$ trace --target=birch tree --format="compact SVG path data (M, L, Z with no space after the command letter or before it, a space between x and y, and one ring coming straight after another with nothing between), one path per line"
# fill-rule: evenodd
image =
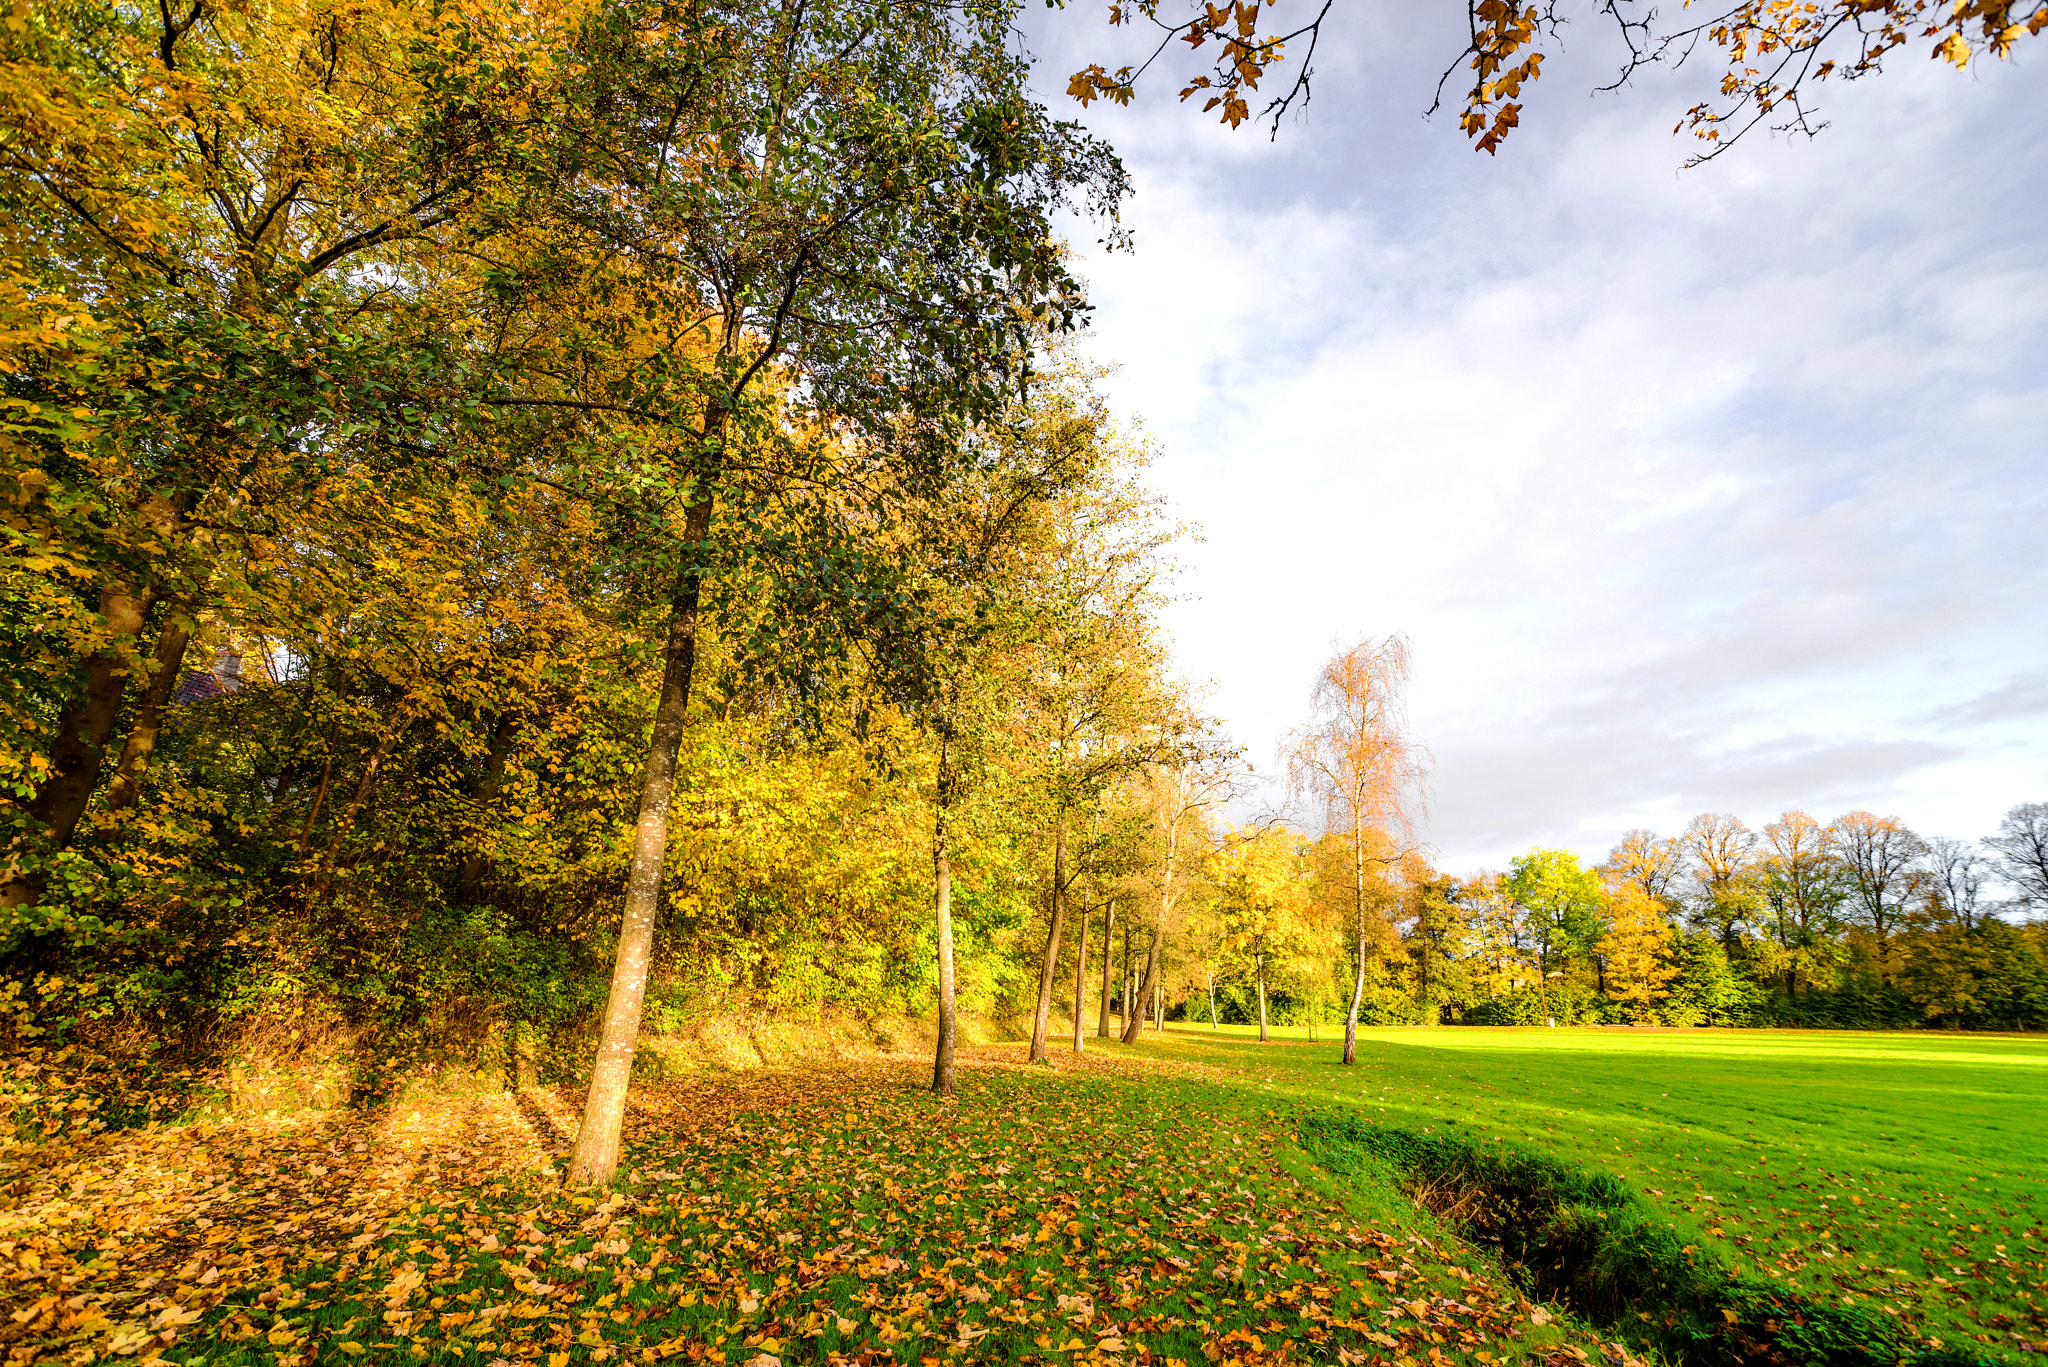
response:
M1368 863L1394 864L1416 849L1416 825L1426 802L1426 752L1407 730L1406 693L1412 667L1411 648L1406 638L1394 634L1379 642L1364 641L1334 655L1320 671L1313 694L1314 722L1290 737L1285 751L1291 792L1320 804L1326 829L1345 838L1352 863L1354 984L1345 1024L1343 1063L1356 1063L1356 1031L1366 985L1368 942L1366 870Z

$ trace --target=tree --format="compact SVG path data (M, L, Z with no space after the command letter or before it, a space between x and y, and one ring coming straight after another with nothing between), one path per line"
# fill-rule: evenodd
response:
M1532 971L1522 953L1521 909L1507 890L1504 876L1487 870L1457 883L1457 904L1466 912L1471 940L1475 990L1482 987L1489 998L1497 998L1525 986Z
M587 167L579 185L590 232L627 250L696 317L712 353L695 422L674 432L681 458L668 495L681 520L669 589L663 679L646 761L616 964L570 1181L607 1183L614 1172L653 936L677 754L686 722L706 580L723 549L709 540L719 491L747 472L731 458L734 425L748 416L749 389L785 370L800 376L811 401L841 421L868 429L851 446L878 454L906 488L933 474L885 462L905 449L930 459L958 449L947 442L896 443L906 425L933 424L939 432L995 412L1031 348L1025 324L1070 321L1078 293L1052 242L1051 215L1078 195L1120 195L1121 175L1108 160L1027 100L1024 67L1007 52L1007 11L976 12L971 21L915 6L877 14L856 4L737 9L725 34L737 55L715 175L670 179L671 109L689 107L696 72L680 69L660 42L621 33L623 57L600 83L635 93L624 147Z
M975 449L963 476L908 504L905 519L924 583L914 613L895 623L871 655L870 674L884 681L883 695L909 710L937 742L933 810L934 907L938 966L938 1021L933 1088L951 1096L957 1032L948 831L965 784L1016 726L1015 704L1024 658L1061 625L1040 588L1046 559L1056 553L1059 500L1091 497L1120 454L1099 401L1087 388L1088 375L1055 346L1050 351L1055 364L1034 373L1007 409L961 437Z
M1673 931L1671 954L1678 972L1669 985L1668 1003L1663 1013L1672 1025L1734 1025L1744 1023L1752 1000L1751 991L1733 970L1719 941L1709 932L1697 929L1681 933Z
M1034 1011L1030 1061L1045 1062L1053 987L1057 976L1070 876L1067 846L1072 822L1090 815L1120 783L1152 765L1183 760L1201 724L1165 680L1164 652L1155 621L1162 567L1155 553L1180 533L1158 516L1157 502L1128 476L1061 506L1036 591L1054 621L1047 648L1026 673L1019 703L1039 738L1043 790L1053 832L1047 927Z
M1687 862L1693 884L1692 915L1697 922L1713 929L1729 957L1736 955L1742 929L1756 910L1756 890L1754 884L1756 836L1737 817L1708 813L1694 817L1676 841Z
M2015 806L2002 817L1998 834L1984 838L1982 843L1994 853L1997 871L2017 892L2019 905L2038 915L2048 915L2048 803L2023 803Z
M1261 1042L1268 1041L1268 984L1276 962L1291 966L1301 957L1309 910L1309 892L1300 874L1300 861L1293 833L1275 825L1231 832L1217 856L1219 896L1227 943L1235 955L1250 962L1253 974Z
M1647 829L1635 828L1625 833L1620 843L1610 852L1606 861L1597 870L1612 888L1624 882L1631 883L1653 899L1665 900L1671 896L1673 883L1682 869L1682 853L1676 840L1657 836Z
M1773 0L1736 0L1668 23L1656 8L1636 0L1605 0L1590 9L1615 29L1624 60L1616 86L1651 64L1681 65L1705 44L1719 48L1727 65L1718 99L1695 104L1679 123L1707 146L1689 165L1714 157L1760 123L1812 136L1820 130L1809 89L1831 78L1853 80L1878 74L1888 54L1916 38L1933 39L1929 54L1961 69L1978 54L2006 58L2021 39L2048 30L2048 0L1965 0L1934 10L1921 0L1821 0L1799 5ZM1276 134L1287 110L1310 102L1314 58L1332 0L1302 0L1282 7L1266 0L1275 17L1268 32L1258 32L1261 10L1250 4L1162 6L1159 0L1111 6L1111 25L1147 23L1157 35L1149 56L1111 72L1095 62L1072 76L1068 93L1085 105L1099 96L1129 104L1138 81L1170 46L1200 55L1205 68L1185 78L1181 101L1204 95L1203 108L1234 128L1252 117L1248 97L1292 48L1302 54L1292 77L1259 113ZM1461 67L1469 71L1459 125L1481 152L1494 153L1521 118L1524 89L1539 79L1548 41L1558 39L1567 22L1556 0L1467 0L1468 45L1439 80L1434 112Z
M10 537L54 645L42 678L13 680L47 696L16 716L51 715L22 739L45 760L15 813L0 908L40 899L47 860L66 851L101 780L115 809L134 804L198 623L246 581L273 539L324 524L326 500L352 475L403 473L425 452L444 478L499 444L475 421L496 361L462 353L476 310L471 255L502 221L508 178L546 118L513 124L473 112L521 103L552 110L557 92L520 58L491 64L503 10L480 4L461 14L396 7L252 9L203 3L135 12L60 2L0 34L0 183L9 335L41 338L12 366L0 471L19 511ZM565 37L551 17L528 16L510 48L551 49Z
M1788 811L1766 826L1760 872L1762 897L1782 958L1786 996L1797 995L1802 979L1809 983L1824 975L1837 955L1838 911L1845 896L1841 864L1823 827L1805 812Z
M1982 916L1980 905L1987 869L1983 856L1969 843L1944 837L1936 837L1927 842L1926 862L1933 895L1939 898L1948 915L1952 916L1967 930L1975 928Z
M1548 980L1555 975L1550 966L1553 961L1589 952L1599 941L1602 929L1600 917L1607 897L1597 873L1581 868L1577 856L1566 850L1539 848L1513 860L1501 890L1525 911L1527 931L1537 950L1537 984L1548 1013Z
M1841 816L1827 826L1825 835L1842 866L1852 892L1848 904L1874 935L1881 978L1890 981L1889 942L1905 913L1917 862L1925 855L1926 845L1895 817L1879 817L1861 809Z
M1438 1006L1461 1000L1470 980L1466 964L1472 949L1467 909L1461 904L1461 888L1458 881L1431 868L1419 854L1403 861L1403 911L1407 926L1404 943L1415 975L1416 998L1430 1022L1436 1020Z
M1152 822L1164 841L1158 889L1157 919L1153 927L1138 996L1141 1001L1155 1001L1160 987L1160 954L1164 940L1173 928L1183 841L1208 812L1229 799L1243 776L1234 763L1236 752L1209 734L1195 739L1180 762L1153 766L1143 787L1148 796ZM1121 1042L1134 1043L1142 1026L1142 1016L1128 1011Z
M1321 803L1326 830L1342 833L1350 847L1354 909L1354 985L1346 1020L1343 1063L1355 1065L1357 1024L1365 990L1367 963L1366 864L1396 862L1414 850L1415 822L1425 801L1425 753L1407 730L1406 689L1412 666L1409 642L1397 634L1379 642L1364 641L1334 655L1320 670L1312 697L1315 720L1286 743L1290 790ZM1385 848L1368 849L1377 840Z
M1606 960L1607 996L1623 1004L1633 1020L1653 1020L1657 1004L1669 995L1668 986L1679 970L1670 960L1672 931L1663 904L1634 881L1623 881L1610 887L1605 929L1600 942Z

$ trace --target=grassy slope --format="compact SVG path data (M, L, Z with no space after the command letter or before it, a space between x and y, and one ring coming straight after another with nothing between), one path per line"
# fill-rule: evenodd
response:
M923 1090L930 1066L918 1058L688 1079L635 1090L628 1180L612 1200L563 1191L549 1176L574 1113L550 1097L449 1099L387 1110L108 1134L68 1151L25 1154L0 1173L0 1285L22 1312L0 1324L11 1360L124 1354L139 1362L472 1364L709 1362L775 1367L802 1362L1264 1364L1291 1362L1623 1363L1630 1355L1528 1303L1390 1190L1346 1191L1292 1152L1286 1116L1202 1066L1102 1049L1049 1070L1023 1067L1019 1048L970 1050L953 1102Z
M1336 1044L1292 1038L1262 1046L1246 1032L1191 1028L1144 1047L1174 1058L1207 1063L1276 1102L1343 1102L1391 1124L1425 1128L1453 1123L1606 1169L1629 1181L1754 1270L1811 1294L1851 1293L1891 1304L1933 1333L2006 1343L2048 1337L2048 1041L2016 1037L1763 1031L1665 1032L1457 1029L1365 1031L1357 1069L1341 1068Z

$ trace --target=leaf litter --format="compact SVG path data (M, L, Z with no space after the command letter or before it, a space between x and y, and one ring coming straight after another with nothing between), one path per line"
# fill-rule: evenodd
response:
M0 1326L8 1361L180 1363L473 1362L488 1367L569 1363L856 1364L1034 1363L1153 1364L1632 1362L1631 1351L1554 1315L1423 1221L1401 1228L1367 1216L1288 1153L1284 1120L1240 1107L1194 1105L1174 1087L1174 1064L1106 1053L1034 1070L1000 1047L963 1051L958 1097L945 1102L922 1087L929 1063L904 1057L749 1075L707 1075L636 1088L627 1124L627 1179L611 1192L563 1190L558 1177L576 1119L567 1099L543 1093L440 1099L381 1110L124 1131L5 1156L0 1268L9 1312Z

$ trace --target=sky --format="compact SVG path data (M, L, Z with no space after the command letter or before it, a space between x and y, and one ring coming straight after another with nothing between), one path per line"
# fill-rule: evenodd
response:
M1672 835L1696 812L1729 812L1758 827L1786 809L1896 813L1924 835L1983 836L2015 802L2048 800L2048 143L2035 135L2048 108L2047 47L1961 73L1907 51L1882 78L1823 90L1827 129L1814 141L1757 134L1707 167L1681 170L1690 142L1670 132L1709 72L1653 72L1608 95L1615 54L1586 7L1497 158L1475 155L1449 115L1423 119L1437 75L1461 47L1457 6L1337 5L1317 63L1312 105L1278 132L1217 129L1157 81L1127 110L1067 102L1064 76L1087 61L1129 58L1089 5L1034 18L1042 95L1114 143L1133 175L1132 252L1104 253L1085 221L1070 227L1096 305L1089 351L1118 368L1103 383L1113 409L1157 445L1151 480L1197 526L1166 620L1179 668L1269 778L1284 734L1305 721L1315 672L1334 647L1399 631L1413 642L1412 726L1435 760L1427 833L1447 870L1495 867L1534 845L1564 846L1596 861L1632 826Z

